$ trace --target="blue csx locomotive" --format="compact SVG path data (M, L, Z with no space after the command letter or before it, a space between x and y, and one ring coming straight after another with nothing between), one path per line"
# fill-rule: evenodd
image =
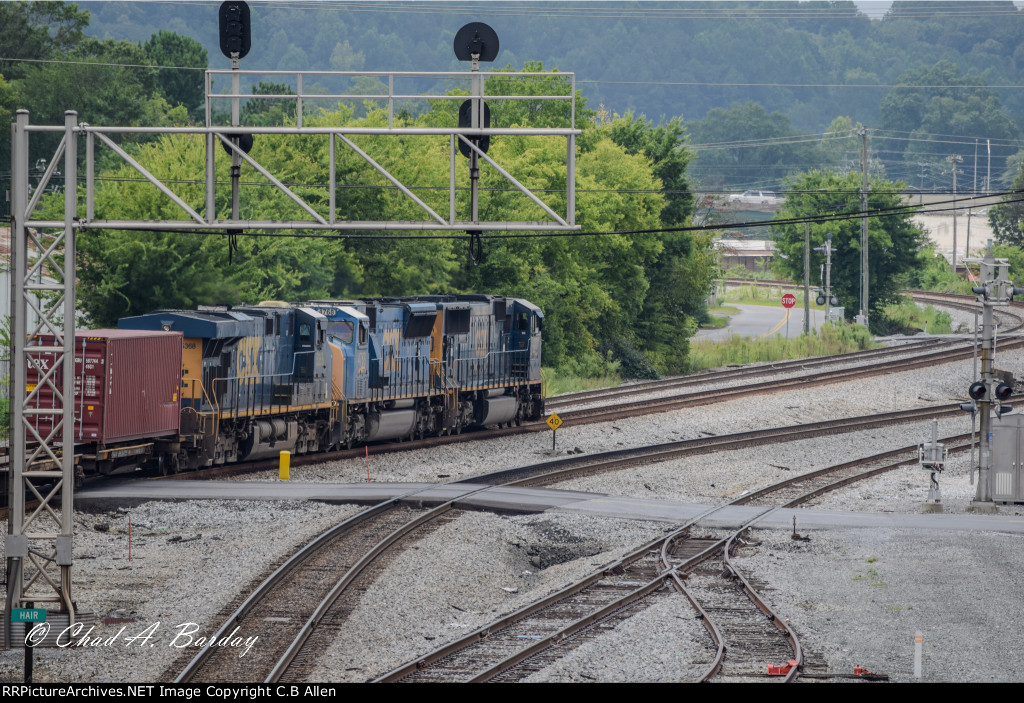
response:
M544 404L540 380L542 311L526 300L486 295L441 295L340 301L318 301L297 305L269 302L253 306L202 308L196 311L168 310L119 320L120 329L181 332L182 362L180 385L180 425L176 436L154 439L153 455L165 469L175 471L272 456L283 450L301 453L324 451L369 441L458 433L470 426L501 426L541 418Z

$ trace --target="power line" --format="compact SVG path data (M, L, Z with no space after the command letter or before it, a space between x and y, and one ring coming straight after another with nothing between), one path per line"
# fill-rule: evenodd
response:
M939 202L925 208L915 205L906 205L872 210L865 213L859 210L837 213L828 213L795 217L722 224L589 232L537 232L461 234L431 234L411 235L389 234L354 234L350 233L330 234L319 232L284 232L280 233L242 232L244 236L318 239L397 240L468 240L475 236L485 239L506 239L607 236L623 236L715 231L726 229L740 229L791 225L796 224L833 222L902 215L938 213L970 209L977 206L969 201L976 199L969 197ZM230 235L227 229L223 232L185 228L169 228L163 231L174 233L190 233L212 235ZM1006 204L1024 202L1024 196L1001 201ZM992 196L1024 195L1022 191L1009 191ZM954 203L949 207L933 207L947 203Z

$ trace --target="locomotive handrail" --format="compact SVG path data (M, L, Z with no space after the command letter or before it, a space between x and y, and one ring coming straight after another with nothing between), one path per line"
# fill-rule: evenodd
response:
M523 363L528 362L528 350L524 349L520 350L514 350L490 351L481 356L469 357L457 357L452 360L452 368L457 369L461 365L463 369L467 369L469 362L478 362L482 360L488 360L492 357L501 357L499 364L494 366L488 361L484 370L495 370L494 376L481 379L481 369L477 368L471 373L461 374L466 377L472 377L472 381L478 385L487 382L498 384L503 383L510 384L517 380L512 365L518 361L517 355L521 355Z

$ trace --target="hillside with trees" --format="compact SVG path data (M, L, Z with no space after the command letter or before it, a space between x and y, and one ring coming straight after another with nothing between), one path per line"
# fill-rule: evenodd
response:
M993 175L1018 188L1024 97L1015 87L1024 56L1019 46L1024 13L1012 3L895 2L883 18L870 19L851 2L814 2L570 3L253 3L253 50L242 63L248 70L467 70L452 55L453 33L467 21L485 21L497 30L503 47L490 71L574 71L576 83L554 76L540 79L553 96L577 93L577 220L590 236L488 240L482 261L471 263L462 240L370 240L108 232L81 238L81 304L96 325L158 307L280 299L467 291L520 295L542 305L549 317L544 363L587 373L600 372L610 357L639 373L681 371L715 274L710 232L659 231L692 224L696 190L787 189L786 216L796 218L839 207L855 210L861 142L857 130L865 126L874 204L894 203L908 182L931 191L950 189L949 155L991 146ZM228 66L218 49L216 4L112 2L82 4L9 2L0 4L0 122L27 107L35 124L59 124L68 108L86 123L119 125L185 125L203 120L203 68ZM195 137L124 137L122 146L199 207L203 145ZM335 175L349 185L336 211L343 219L415 218L408 201L362 163L341 158ZM299 146L261 134L252 154L315 202L329 177L325 141L312 139ZM872 223L872 244L883 251L871 298L883 301L923 263L919 230L884 218ZM564 145L505 137L493 139L492 149L534 188L551 192L555 207L565 184L556 166L564 157ZM107 155L98 165L97 205L112 217L155 218L168 204L145 194L137 174ZM410 139L392 152L367 136L357 141L397 175L416 173L427 201L447 191L447 164L428 141ZM305 103L304 125L380 125L386 117L382 101L332 99ZM493 126L569 125L565 104L506 101L494 114ZM457 102L416 98L395 113L402 125L453 125ZM296 102L283 99L242 101L243 125L296 124ZM294 75L266 74L242 81L246 94L289 95L297 89ZM381 79L367 75L336 91L325 78L305 83L305 91L359 95L384 91ZM272 191L247 203L251 217L285 219L295 205ZM993 215L1002 242L1019 243L1020 218L1011 197ZM492 220L532 206L504 195L490 173ZM33 138L30 160L38 170L57 140L53 134ZM10 142L0 139L0 181L10 178ZM514 92L515 80L489 78L489 94ZM784 253L796 231L776 225ZM215 124L226 124L225 105L215 105ZM226 158L218 153L218 179L227 179ZM225 189L219 189L218 211L226 212ZM857 254L853 233L843 256ZM458 95L464 84L440 89Z

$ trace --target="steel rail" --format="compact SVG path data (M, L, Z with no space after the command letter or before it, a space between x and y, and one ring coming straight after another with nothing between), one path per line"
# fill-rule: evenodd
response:
M731 544L732 539L778 507L769 508L746 522L728 538L723 538L680 564L671 564L668 553L672 546L690 527L723 508L748 502L752 496L746 495L706 511L671 534L648 543L614 563L558 592L509 614L453 642L438 648L374 680L379 683L399 681L422 669L486 638L491 634L555 604L639 560L657 546L661 546L660 558L665 570L658 577L623 597L605 605L599 610L573 622L523 650L477 674L470 681L488 680L555 644L583 631L590 626L653 592L671 578L678 590L688 599L700 616L717 649L716 655L703 679L711 678L720 670L727 647L720 630L680 578L678 573L693 568ZM748 594L773 620L785 632L792 643L796 658L802 665L803 655L796 635L772 609L757 596L756 592L735 568L729 564L729 570L739 578ZM907 459L880 469L873 469L828 485L827 490L834 490L857 480L862 480L907 463ZM858 462L848 462L837 466L811 472L795 479L806 479L847 468ZM880 458L916 450L916 446L859 459L860 464L875 462ZM787 479L763 490L761 494L792 485L794 479ZM808 500L824 490L819 488L795 501L788 502L785 507ZM783 681L794 680L800 666L793 668Z
M228 634L234 626L248 614L275 586L324 545L370 519L393 509L399 505L399 499L395 498L381 503L359 513L320 534L273 572L228 618L212 637L212 641L216 641ZM174 683L188 683L212 654L213 648L205 647L195 655L175 679Z

